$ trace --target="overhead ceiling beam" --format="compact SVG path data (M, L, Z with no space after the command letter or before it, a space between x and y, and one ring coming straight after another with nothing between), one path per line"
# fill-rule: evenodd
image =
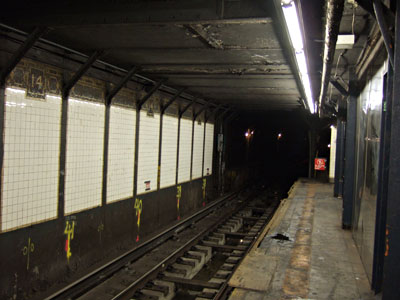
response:
M15 67L38 39L49 29L45 27L36 27L27 37L25 41L13 55L9 61L8 59L6 66L1 70L0 75L0 84L3 85L8 75L12 72Z
M110 105L112 100L114 97L119 91L132 77L140 68L137 66L136 66L132 68L128 72L121 80L117 85L115 85L113 89L107 94L106 99L106 105Z
M337 80L333 79L331 79L330 82L340 93L341 94L344 96L349 96L349 94L348 90L341 85Z
M195 97L193 100L182 109L179 112L179 117L181 118L186 111L195 103Z
M42 38L40 38L39 41L41 46L45 45L45 49L44 47L39 48L47 54L52 55L56 55L57 51L62 51L66 53L72 54L85 59L90 59L86 54L70 48ZM4 29L8 32L12 33L16 36L26 37L29 35L25 32L10 26L0 23L0 28ZM129 71L123 68L98 59L96 62L99 65L105 67L110 70L114 70L120 72L126 73ZM141 74L134 74L138 79L152 84L156 84L156 81L152 79ZM170 94L174 94L178 91L176 89L170 86L162 85L162 91ZM192 101L195 97L185 92L181 93L181 98L187 101ZM200 104L204 104L207 102L204 100L196 97L196 102ZM68 56L57 56L66 59L71 59L72 61L76 60L71 58L67 55ZM217 106L214 102L210 106ZM15 42L14 38L9 40L10 41ZM51 50L50 52L46 53L50 48Z
M194 114L194 120L196 120L199 115L205 110L209 107L209 103L206 103L206 104L202 106L202 107L198 112Z
M217 39L210 34L208 32L202 24L198 24L194 25L185 25L184 27L192 34L196 37L207 47L213 49L223 50L224 48L222 41Z
M388 55L390 63L391 63L392 67L394 67L394 56L393 49L394 47L390 33L390 32L387 26L384 14L383 6L384 6L381 1L382 0L373 0L373 6L377 22L379 26Z
M88 59L73 75L70 79L65 82L64 83L62 89L62 94L64 97L69 95L70 91L83 75L93 64L103 53L103 51L95 51Z
M137 102L137 110L141 110L142 107L146 102L161 86L165 81L166 83L166 79L162 79L154 85L151 89L142 99Z
M165 114L164 113L169 106L173 104L174 101L175 103L175 100L179 98L179 97L183 92L187 88L181 88L167 103L162 105L161 112L161 114Z
M208 121L210 117L214 116L218 111L219 110L222 108L223 104L219 104L217 107L212 110L210 114L208 114L205 118L205 122L207 122Z
M78 26L108 24L164 24L168 23L177 24L241 24L245 23L258 24L264 24L272 21L268 18L269 12L260 5L264 0L240 1L225 7L224 14L227 18L217 13L216 1L178 0L150 2L136 1L91 1L71 3L70 1L53 1L47 0L37 1L33 4L27 0L15 0L3 6L0 15L1 22L28 26L34 24L56 27L65 26Z

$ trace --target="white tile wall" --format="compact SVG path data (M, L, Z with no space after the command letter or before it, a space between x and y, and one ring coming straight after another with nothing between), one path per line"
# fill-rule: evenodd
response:
M101 205L102 185L103 151L105 105L92 102L88 102L70 98L68 109L67 142L66 165L65 194L65 213L68 214Z
M178 124L178 118L170 116L164 116L163 119L162 149L161 154L161 165L160 184L160 188L175 185L176 175L177 144Z
M107 202L125 199L133 196L134 170L135 146L136 110L114 106L111 106L110 111L109 145L108 152L107 192Z
M206 127L205 146L204 161L204 165L203 176L211 175L212 173L212 166L213 154L214 134L214 124L208 123L207 122Z
M192 175L192 179L194 179L198 178L202 176L202 166L203 162L202 160L203 156L203 152L204 130L204 124L202 121L200 126L196 120L194 127L194 131L193 152L193 156Z
M59 153L61 110L61 99L57 97L47 96L45 101L25 99L25 91L8 88L6 90L4 159L1 214L1 230L4 231L57 217L58 195Z
M160 116L156 112L153 117L147 116L147 111L141 111L140 114L139 140L138 159L137 191L137 194L141 194L152 191L157 189L158 161L159 137L159 126ZM146 190L145 182L150 181L150 190Z
M188 119L183 119L182 117L180 125L179 161L178 168L178 183L184 182L190 180L190 170L191 158L192 136L192 121Z

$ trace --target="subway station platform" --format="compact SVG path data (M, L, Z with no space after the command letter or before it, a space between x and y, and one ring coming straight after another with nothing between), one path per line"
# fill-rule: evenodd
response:
M352 237L351 231L342 229L341 224L342 201L332 196L333 185L305 179L301 179L295 183L290 192L288 198L283 200L274 217L255 245L236 270L228 284L234 289L229 299L233 300L290 299L379 299L370 289L369 282Z

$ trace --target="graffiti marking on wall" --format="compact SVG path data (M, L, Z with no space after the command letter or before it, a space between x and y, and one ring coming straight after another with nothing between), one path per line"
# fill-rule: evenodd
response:
M28 239L28 243L27 245L23 247L22 252L24 256L27 256L27 270L29 270L30 260L30 253L33 253L34 251L34 246L35 248L33 241L32 243L30 236Z
M177 202L177 220L180 220L180 202L182 195L182 187L183 186L179 185L177 187L177 192L176 196Z
M205 206L206 192L206 186L207 182L206 178L203 178L202 189L202 197L203 201L202 205Z
M137 198L136 198L134 207L136 212L137 220L138 233L137 235L136 242L140 241L139 240L139 239L140 221L142 209L143 204L141 199Z
M67 238L65 242L65 248L66 256L69 264L69 260L72 254L71 251L71 240L73 240L74 236L74 230L76 223L75 221L66 221L66 226L64 232L65 235L67 235Z

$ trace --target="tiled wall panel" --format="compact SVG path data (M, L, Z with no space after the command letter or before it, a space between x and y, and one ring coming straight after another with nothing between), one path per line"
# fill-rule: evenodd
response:
M159 127L160 115L155 113L154 116L148 116L146 111L141 111L140 116L138 162L137 190L137 194L140 194L158 189L157 188L158 160L159 136Z
M212 173L212 165L213 153L214 133L214 124L207 123L206 126L205 146L204 159L204 165L203 176L211 175Z
M161 188L173 185L175 185L176 175L177 144L178 122L177 117L165 116L163 118L162 150L161 153L161 162L160 185Z
M190 166L191 162L192 132L192 121L187 119L182 118L180 125L180 130L179 153L178 176L178 183L184 182L190 180Z
M194 132L193 151L193 160L192 175L192 179L194 179L198 178L202 176L202 165L203 151L204 129L204 123L199 124L198 122L195 122Z
M57 97L47 96L44 101L27 99L24 91L6 88L5 117L5 135L2 194L1 213L1 230L4 231L51 219L57 217L58 195L59 153L61 112L61 99Z
M115 106L111 106L110 111L109 145L108 152L107 192L107 202L110 202L125 199L133 196L134 170L135 144L136 111L130 109L122 108Z
M67 137L66 172L65 187L65 213L68 214L101 205L102 185L103 151L104 129L105 105L96 103L82 101L75 99L69 99L68 114Z

